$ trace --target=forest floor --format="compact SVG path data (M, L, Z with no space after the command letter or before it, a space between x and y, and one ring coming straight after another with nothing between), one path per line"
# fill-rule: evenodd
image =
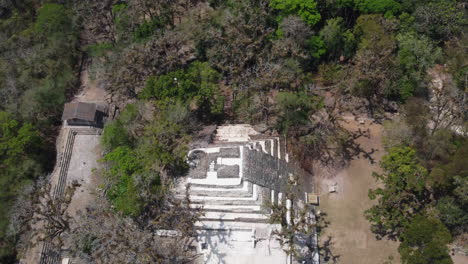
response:
M321 170L316 172L318 191L320 198L320 211L326 214L325 220L330 222L328 227L324 230L319 239L322 247L327 244L330 259L328 263L362 264L399 263L398 243L393 241L376 239L374 234L370 230L370 225L364 216L364 211L372 206L373 202L368 197L368 189L377 187L377 183L372 176L372 171L379 171L378 163L384 153L381 142L382 134L382 126L367 121L363 125L351 118L343 124L349 131L365 130L369 129L370 136L357 138L357 143L366 151L377 149L372 155L374 163L361 156L354 159L344 168L333 170ZM336 193L329 193L329 186L336 183L337 189Z

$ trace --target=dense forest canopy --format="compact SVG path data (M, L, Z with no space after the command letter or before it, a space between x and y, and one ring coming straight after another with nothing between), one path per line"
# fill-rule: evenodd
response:
M382 160L383 173L374 175L384 184L382 188L370 191L369 196L379 202L365 213L376 235L401 240L400 251L403 263L451 263L446 244L459 239L465 246L468 223L467 189L468 185L466 123L467 119L466 96L468 91L467 4L462 0L131 0L124 1L108 0L69 1L65 0L0 0L0 263L14 262L21 252L19 238L24 231L13 228L11 222L12 206L37 178L49 173L54 166L55 144L63 104L75 94L80 85L79 76L85 64L91 77L105 87L122 110L119 117L106 125L101 140L107 152L101 161L105 168L102 173L106 179L107 197L116 214L132 219L141 226L162 214L153 207L162 201L170 179L187 171L185 158L189 141L203 125L236 122L261 124L286 136L306 170L310 160L328 162L343 161L352 156L357 146L351 143L352 137L339 123L341 113L366 114L384 124L387 155ZM83 254L96 259L97 248L88 248ZM429 258L427 248L433 249Z

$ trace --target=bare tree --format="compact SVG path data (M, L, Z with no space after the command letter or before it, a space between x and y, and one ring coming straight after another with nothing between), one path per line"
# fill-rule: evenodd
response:
M270 223L276 223L281 225L281 229L274 230L273 233L287 255L292 257L300 263L313 263L313 258L315 254L317 254L318 246L315 238L317 230L318 224L314 214L313 208L307 204L300 202L297 198L295 185L289 183L285 196L286 202L275 204L268 204L267 208L271 210L270 219Z
M68 249L73 255L90 263L134 263L139 264L162 263L190 263L198 257L194 247L195 232L194 223L202 212L198 209L191 209L189 199L179 200L169 194L167 194L151 206L155 208L152 213L148 213L136 220L119 214L112 210L105 198L98 198L95 204L80 214L77 224L73 227L67 244L76 246Z
M66 234L70 229L72 218L67 211L70 204L76 188L79 184L75 183L67 187L63 195L55 197L52 192L52 185L48 183L36 190L33 195L33 217L31 223L32 227L32 241L40 242L45 241L53 244L59 248L63 245L63 240L62 235Z
M464 122L465 114L467 110L466 103L466 95L455 86L452 79L448 74L444 73L444 69L440 66L436 66L428 72L432 78L432 81L429 87L430 91L429 110L433 114L429 115L430 121L430 134L433 135L437 130L444 129L450 129L457 133L461 134L466 133Z

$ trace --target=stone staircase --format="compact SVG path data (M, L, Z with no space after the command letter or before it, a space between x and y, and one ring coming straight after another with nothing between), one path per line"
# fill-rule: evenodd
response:
M66 133L65 147L63 152L59 153L57 161L59 172L58 180L53 190L53 199L63 196L66 187L69 182L67 183L68 170L70 163L71 158L73 151L73 147L76 135L100 135L102 130L94 127L76 127L70 126L65 128L69 130ZM42 247L40 255L39 264L58 264L61 260L61 256L53 246L51 243L45 242Z
M204 253L205 258L203 263L225 263L212 252L222 251L223 246L228 246L230 254L235 254L237 246L243 249L237 253L241 255L245 252L252 254L260 250L268 258L283 256L282 250L272 234L273 231L282 228L277 224L269 224L269 217L270 211L265 205L271 202L277 202L281 194L271 189L267 186L261 186L245 175L245 154L250 151L258 152L278 160L288 161L284 146L278 137L266 137L258 134L248 126L232 128L232 126L219 126L213 144L204 149L196 149L191 151L203 151L212 156L208 158L212 163L207 171L207 178L190 179L190 176L179 184L178 195L183 196L186 187L189 186L189 197L193 208L203 208L204 214L197 223L200 245L199 251ZM240 153L238 158L242 162L231 162L240 165L239 174L237 178L222 179L217 177L214 167L219 165L229 158L217 156L217 153L223 153L223 148L229 149L238 148ZM272 253L265 249L270 246L278 248L277 253ZM249 137L242 135L239 131L251 133Z
M205 214L198 225L202 227L209 222L224 221L258 223L268 223L268 211L264 207L264 203L269 201L264 201L265 194L270 194L270 189L256 184L243 178L237 178L240 184L226 185L221 185L207 181L204 185L199 180L196 184L191 183L189 178L190 191L189 195L192 207L203 207ZM287 157L284 152L284 148L281 148L279 137L265 137L255 135L255 139L251 139L247 142L238 145L241 151L255 150L279 159ZM218 128L218 134L227 134L231 136L233 129L229 130L228 126L222 126ZM222 146L224 142L217 136L214 142ZM240 140L246 140L241 137L230 137L237 142ZM247 130L250 128L241 128ZM219 132L220 130L225 132Z

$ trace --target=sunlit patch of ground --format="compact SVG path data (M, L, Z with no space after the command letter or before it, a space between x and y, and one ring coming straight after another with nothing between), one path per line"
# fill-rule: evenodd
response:
M374 189L377 185L371 173L379 170L378 163L384 153L381 143L382 126L375 124L370 124L368 120L364 125L352 120L348 120L345 127L351 131L355 131L359 128L370 131L370 138L360 137L357 141L365 151L369 151L373 148L378 150L371 155L375 160L374 164L370 163L368 159L360 157L350 162L349 166L337 171L329 170L328 173L317 171L318 184L320 195L320 210L327 214L326 219L331 222L320 237L321 244L329 243L330 254L336 257L335 263L358 264L400 263L397 248L399 243L387 240L377 240L370 230L370 225L363 215L365 210L371 207L373 202L367 196L369 187ZM336 183L337 193L329 193L328 185ZM327 263L334 263L332 260Z

